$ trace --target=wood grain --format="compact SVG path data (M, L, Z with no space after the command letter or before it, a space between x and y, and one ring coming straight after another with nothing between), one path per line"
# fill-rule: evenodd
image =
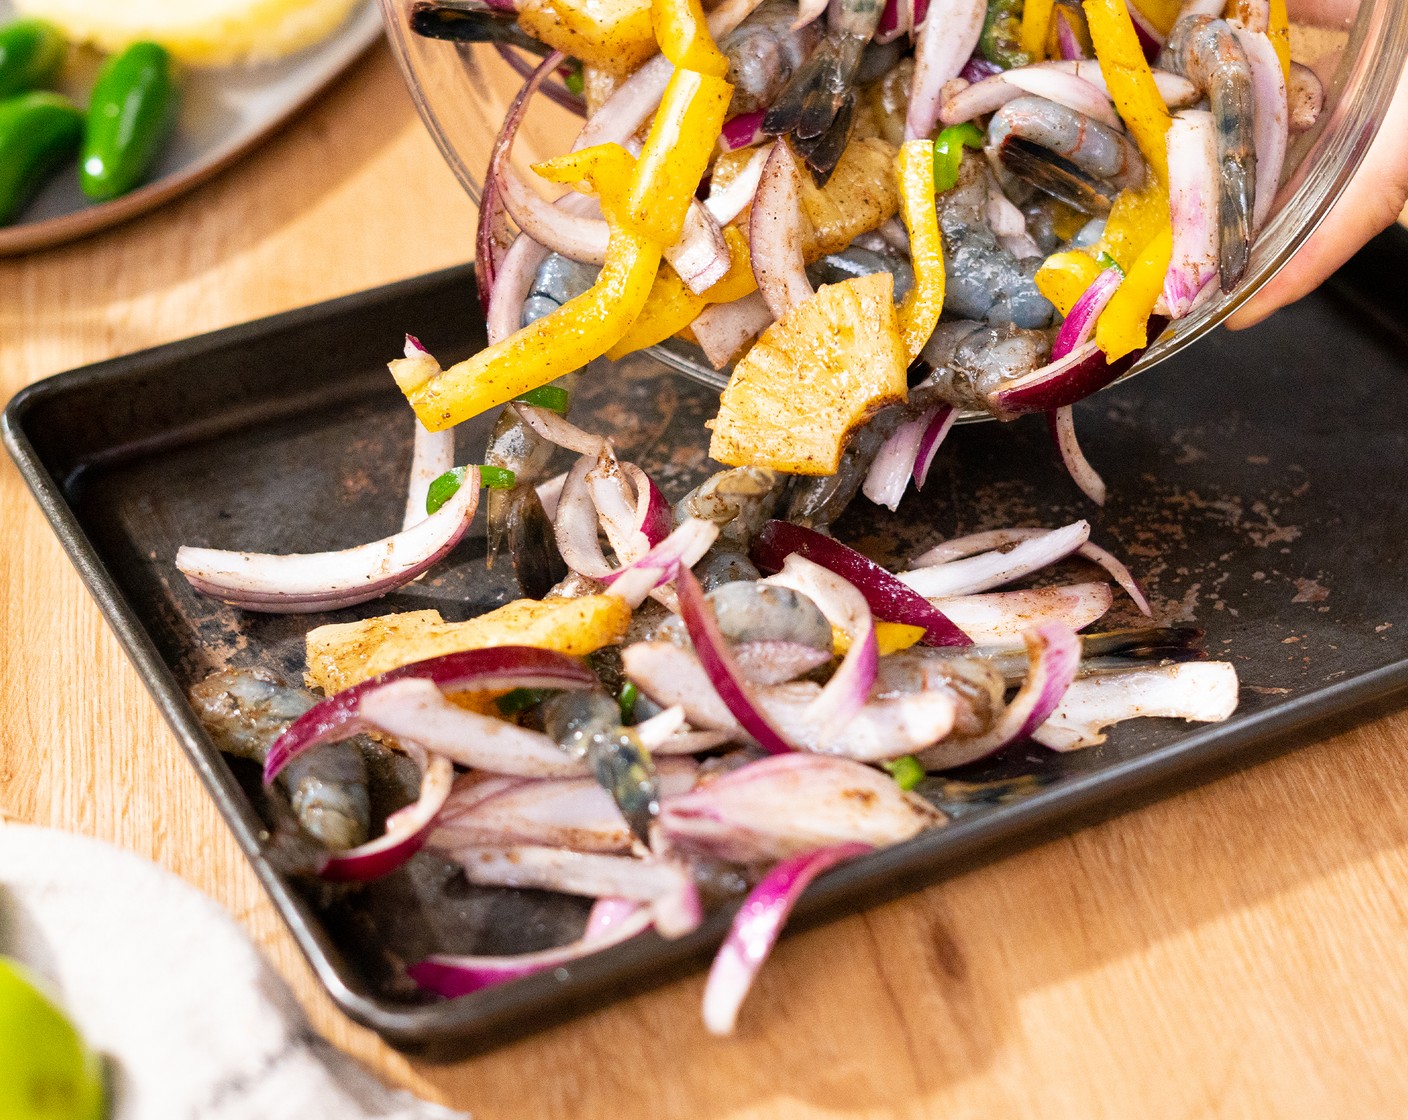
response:
M0 813L106 838L169 867L231 909L293 985L320 1031L394 1080L489 1120L937 1117L1117 1118L1403 1116L1408 1095L1408 769L1408 713L1399 712L1296 753L788 942L765 971L734 1040L710 1040L699 1023L700 977L680 982L475 1060L445 1068L411 1064L341 1017L323 997L181 753L8 461L0 469ZM176 205L92 241L0 265L0 387L6 396L28 382L66 368L459 262L473 255L473 212L419 126L390 58L378 51L353 70L317 108L238 167Z

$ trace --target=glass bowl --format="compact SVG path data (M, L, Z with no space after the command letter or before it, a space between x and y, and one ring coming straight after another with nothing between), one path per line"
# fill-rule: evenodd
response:
M1408 57L1408 0L1289 0L1292 58L1315 71L1325 89L1325 106L1313 129L1292 138L1273 214L1257 238L1244 281L1229 295L1219 295L1165 331L1125 376L1132 376L1177 353L1217 326L1276 274L1323 219L1355 173L1382 121ZM479 202L482 171L506 109L531 65L524 56L486 44L462 44L425 39L410 32L408 16L419 0L381 0L390 40L420 114L443 155L468 193ZM514 158L525 163L567 150L580 126L580 118L540 96L522 123ZM661 361L696 380L722 389L729 373L712 369L695 347L673 340L651 350Z

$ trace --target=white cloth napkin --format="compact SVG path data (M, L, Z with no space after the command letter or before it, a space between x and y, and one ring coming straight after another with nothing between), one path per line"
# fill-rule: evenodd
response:
M224 909L187 884L137 856L89 838L35 827L0 824L0 952L16 957L49 982L92 1047L109 1059L113 1088L112 1120L454 1120L468 1116L390 1089L314 1033L291 993Z

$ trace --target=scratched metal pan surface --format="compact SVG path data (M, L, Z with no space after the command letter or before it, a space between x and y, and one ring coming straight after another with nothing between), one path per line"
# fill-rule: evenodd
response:
M721 937L730 915L716 912L695 934L673 943L648 935L579 962L450 1002L424 998L405 980L402 965L432 951L501 952L547 947L581 931L586 904L541 892L471 887L429 852L367 889L342 894L281 876L262 850L275 814L249 764L226 760L213 748L184 699L188 686L220 666L266 666L297 679L308 625L433 606L451 620L472 616L514 597L508 573L485 571L479 526L430 578L380 602L319 617L248 615L193 594L171 565L179 543L281 552L334 548L381 536L399 524L412 421L384 369L409 330L448 362L483 344L469 270L462 267L63 374L24 390L5 412L5 441L74 562L115 629L320 979L343 1010L402 1049L444 1061L495 1045L702 965ZM1027 797L968 807L946 827L840 868L817 883L799 906L794 929L870 904L1168 793L1408 699L1408 235L1398 229L1373 243L1325 290L1251 333L1217 333L1157 370L1078 406L1085 449L1110 484L1110 503L1098 511L1068 481L1038 419L966 426L952 433L921 496L909 495L895 515L858 501L836 533L893 565L939 539L989 527L1092 519L1095 539L1125 557L1145 582L1160 621L1196 621L1213 656L1233 660L1243 681L1241 707L1228 723L1203 727L1146 719L1116 728L1106 746L1068 754L1018 746L965 778L1034 774ZM623 451L677 496L708 470L703 426L717 400L644 357L581 377L573 419L615 434ZM486 426L470 423L460 438L459 461L480 460ZM384 808L407 794L393 784L377 791ZM1126 606L1110 622L1134 622Z

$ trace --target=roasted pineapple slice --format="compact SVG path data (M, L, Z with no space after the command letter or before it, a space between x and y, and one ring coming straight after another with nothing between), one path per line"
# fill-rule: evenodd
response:
M517 600L484 615L459 623L446 623L436 610L415 611L317 627L306 638L307 682L332 695L390 669L444 654L505 645L534 646L580 657L623 639L632 611L623 600L606 594L567 599Z
M518 25L531 36L592 66L617 76L628 75L658 51L652 26L650 0L523 0L518 7Z
M885 140L872 136L853 138L848 144L825 187L816 187L809 176L802 176L800 204L807 221L804 231L804 256L808 263L844 249L857 237L880 226L898 212L900 197L893 171L898 150Z
M713 429L710 456L731 466L752 465L794 474L823 475L835 473L849 433L882 407L905 399L907 361L893 302L893 277L885 272L826 286L771 326L736 365L716 418L708 424Z
M240 62L261 62L294 53L327 37L347 19L358 0L119 0L16 0L14 7L23 14L45 17L58 25L74 40L90 43L107 52L116 52L139 40L153 40L165 46L176 58L196 66L217 66Z

